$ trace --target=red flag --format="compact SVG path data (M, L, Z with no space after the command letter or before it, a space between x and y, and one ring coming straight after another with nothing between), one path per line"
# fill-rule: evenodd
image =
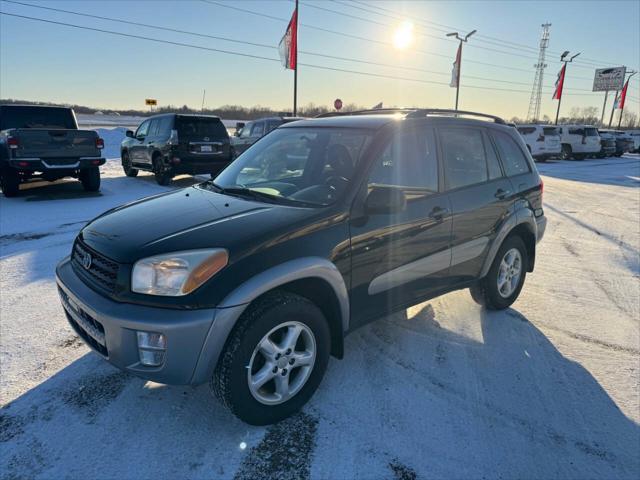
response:
M452 79L451 77L450 87L458 87L460 78L460 69L461 53L461 49L462 45L460 42L457 52L456 59L453 64L452 73Z
M279 44L279 52L282 64L287 69L296 70L297 66L297 8L296 8L287 27L286 31Z
M558 75L558 77L555 84L555 90L552 99L556 99L560 100L562 95L563 90L563 86L565 75L566 63L564 63Z
M620 95L617 100L615 105L614 108L619 109L623 109L625 104L627 88L629 83L629 79L627 79L622 90Z

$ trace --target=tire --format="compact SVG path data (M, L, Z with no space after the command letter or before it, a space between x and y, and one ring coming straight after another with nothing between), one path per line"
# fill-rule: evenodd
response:
M95 192L99 190L101 181L100 176L100 172L98 167L92 167L80 170L79 178L82 184L85 191L90 192Z
M214 393L238 418L251 425L267 425L283 420L298 411L312 396L323 378L328 362L330 351L330 333L327 321L318 307L306 298L286 292L273 292L266 295L250 306L240 318L229 337L211 380L211 387ZM285 335L279 336L295 327L301 330L294 352L305 346L306 352L315 348L314 360L285 350ZM279 397L275 382L282 377L287 378L287 386L293 389L292 396L284 400ZM252 391L249 384L251 377L263 370L268 377L262 386ZM267 338L272 339L269 355L261 353L257 348ZM296 366L296 357L301 362L310 362L310 365Z
M525 281L528 262L527 250L521 238L514 235L507 238L500 247L492 264L487 275L475 285L470 288L470 294L475 302L491 310L499 310L506 309L515 302L521 291ZM516 281L510 283L506 281L502 288L499 288L499 275L502 275L501 266L503 260L506 260L507 252L512 256L514 251L517 251L519 258L519 272Z
M127 152L123 152L122 155L122 164L124 172L127 177L135 177L138 175L139 171L138 169L132 167L132 163L131 163L129 155Z
M575 160L582 161L586 159L587 157L587 155L583 154L575 154L574 157Z
M560 155L560 159L563 160L568 160L572 158L572 149L570 145L564 144L563 143Z
M19 194L20 177L17 170L10 168L4 168L0 173L0 187L5 197L9 198L18 196Z
M157 183L162 186L166 186L170 184L173 177L173 175L170 169L165 169L160 158L153 159L153 169L155 177Z

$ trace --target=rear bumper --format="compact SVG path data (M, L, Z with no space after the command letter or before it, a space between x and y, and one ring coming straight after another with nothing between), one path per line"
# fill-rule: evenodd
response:
M547 222L546 216L542 215L542 216L536 218L536 224L537 228L536 233L536 243L538 243L544 236L546 230Z
M79 336L96 352L112 364L126 371L146 379L161 383L182 385L203 383L210 378L225 341L229 330L219 331L220 327L235 321L243 308L234 307L221 309L181 310L150 307L116 302L101 295L90 288L78 277L67 257L59 263L56 269L56 279L63 307L69 323ZM158 367L149 367L140 363L136 331L163 333L166 337L166 350L163 364ZM211 328L215 322L219 329Z
M105 163L105 158L97 157L82 157L78 158L55 158L51 159L45 158L16 158L10 159L6 162L13 168L24 171L46 171L69 170L76 170L99 166Z

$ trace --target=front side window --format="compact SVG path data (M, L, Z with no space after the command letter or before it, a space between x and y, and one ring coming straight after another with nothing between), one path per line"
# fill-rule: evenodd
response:
M150 121L151 120L146 120L139 126L136 132L135 136L138 138L145 137L147 134L149 129Z
M375 162L369 177L369 188L380 186L401 188L406 191L419 191L423 193L434 193L438 191L438 169L434 133L432 129L413 128L397 131L381 154Z
M253 123L251 122L246 124L242 127L240 134L240 138L249 138L250 136Z
M311 127L292 128L277 129L254 144L227 168L211 184L204 183L203 187L210 185L230 194L245 195L254 199L285 203L303 203L322 206L335 202L352 184L355 169L372 137L372 131L356 129L315 128Z
M521 149L511 137L503 132L498 131L493 133L507 176L511 176L530 172L529 164L524 154Z
M444 128L440 130L440 135L444 157L445 181L447 189L454 189L475 184L486 182L489 178L484 144L481 130L472 128Z
M261 137L264 133L264 122L257 122L252 126L250 136L253 137Z

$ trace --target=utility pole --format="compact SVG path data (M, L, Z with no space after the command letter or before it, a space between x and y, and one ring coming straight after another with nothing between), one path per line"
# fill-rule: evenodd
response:
M560 89L558 99L558 103L555 121L555 125L559 124L558 123L559 113L560 109L562 96L562 92L564 88L564 83L566 76L566 71L568 63L571 63L576 57L580 55L580 52L574 55L567 60L566 59L570 52L568 51L564 51L559 60L563 63L562 76L560 80L562 84L556 87Z
M616 91L616 95L615 95L613 104L609 121L608 126L608 128L611 128L611 126L614 114L616 108L616 104L618 100L619 91Z
M625 83L623 87L624 90L625 86L628 88L628 82L630 81L631 77L637 73L637 71L629 71L630 74ZM620 114L618 124L618 129L620 129L621 123L622 118L625 104L623 103L623 104L620 110ZM626 91L625 93L625 102L626 104Z
M604 100L600 124L603 126L604 126L604 117L606 106L608 95L608 90L606 90Z
M472 30L463 38L459 36L458 32L455 32L446 34L447 37L456 37L459 41L459 46L456 61L457 70L456 75L456 91L455 110L458 110L459 96L460 82L461 74L462 44L467 42L470 37L478 31L476 30Z
M540 48L538 62L533 66L536 68L536 72L532 89L527 116L528 120L536 121L539 120L542 94L542 89L544 73L544 69L548 66L545 62L546 51L549 41L549 30L552 23L546 23L541 25L543 29L542 35L540 43Z
M201 108L201 113L205 112L204 111L204 105L205 101L206 89L203 89L203 94Z
M298 65L298 60L297 62L298 56L297 42L298 30L298 23L299 9L298 0L295 0L295 13L296 11L295 20L295 30L296 40L295 38L296 43L295 48L296 48L295 57L294 82L294 88L293 111L293 116L296 117L297 115L297 87Z

